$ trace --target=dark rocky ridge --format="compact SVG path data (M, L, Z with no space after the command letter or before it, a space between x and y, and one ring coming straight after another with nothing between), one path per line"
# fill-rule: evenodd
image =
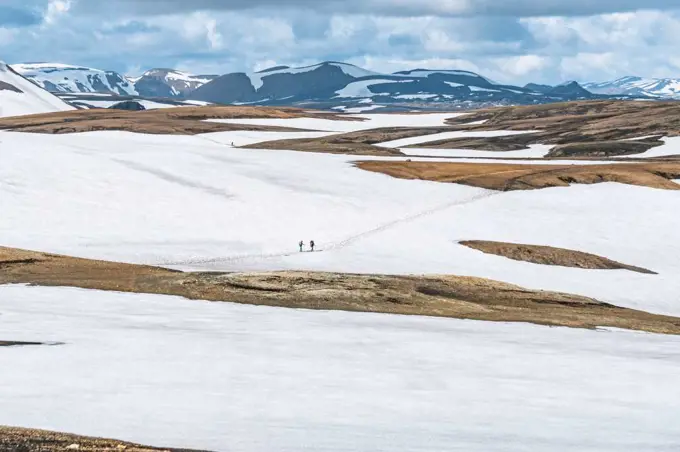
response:
M7 90L5 91L10 91L18 93L24 93L21 90L13 85L3 81L0 81L0 91Z

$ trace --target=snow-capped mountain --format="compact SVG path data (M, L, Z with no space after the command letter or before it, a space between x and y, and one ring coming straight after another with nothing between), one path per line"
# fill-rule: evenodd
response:
M669 78L663 79L645 78L633 76L627 76L616 80L596 83L587 83L582 86L593 93L615 95L620 94L651 97L653 98L680 99L680 79L675 79Z
M473 72L457 70L439 70L417 69L387 74L372 72L347 63L327 62L311 66L296 68L280 66L255 73L234 73L223 75L200 87L189 95L190 99L226 104L241 103L289 105L302 103L319 107L355 109L360 107L377 109L379 104L444 104L467 108L486 105L529 104L588 98L593 95L582 89L578 90L573 86L556 88L546 93L527 88L500 84Z
M128 80L133 83L135 88L140 95L148 97L160 97L181 98L205 84L218 77L217 75L195 75L171 69L152 69L144 73L138 77L128 77Z
M42 88L54 93L99 93L125 95L136 95L137 92L132 84L124 77L116 72L58 63L28 63L11 65L13 69Z
M0 61L0 117L15 116L62 111L72 110L75 108L54 95L41 88L22 76L5 63Z
M306 105L310 107L350 110L389 108L403 109L420 108L473 108L500 105L518 105L593 98L592 94L576 83L563 84L556 87L530 84L523 87L501 84L470 71L417 69L388 73L377 73L346 63L330 61L303 67L279 66L253 73L231 73L224 75L196 75L171 69L152 69L137 77L125 77L115 72L55 63L17 64L15 68L39 86L58 94L103 94L123 97L149 99L192 100L213 103L238 104Z
M324 97L329 95L353 81L360 78L377 76L377 74L347 63L327 62L316 65L298 68L292 68L285 66L280 66L249 74L243 73L232 73L221 76L202 86L189 95L191 99L222 103L247 102L257 102L261 101Z
M15 70L44 89L54 93L95 93L130 96L180 98L204 84L214 79L217 75L194 75L170 69L154 69L147 71L138 77L126 77L116 72L58 63L27 63L11 65Z

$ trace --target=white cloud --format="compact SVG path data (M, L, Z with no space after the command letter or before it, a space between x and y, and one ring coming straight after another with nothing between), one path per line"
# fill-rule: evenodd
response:
M539 56L539 55L530 54L528 55L524 55L500 58L494 60L494 62L505 75L506 73L505 79L514 79L523 78L527 76L541 71L547 67L552 63L548 57Z
M43 18L44 24L50 25L58 21L60 17L66 14L70 10L71 6L71 0L49 0Z
M204 12L195 12L184 19L182 24L181 31L184 38L190 41L197 42L200 47L207 45L210 50L217 50L221 48L222 44L222 36L218 28L218 23L216 19L210 15Z
M380 72L388 72L388 73L418 68L437 69L458 69L476 72L483 70L472 62L462 59L445 59L439 58L409 59L393 57L377 57L369 55L350 59L349 62L373 71Z
M529 82L556 83L569 79L588 81L631 75L654 76L680 76L680 57L675 57L680 36L680 13L669 9L674 1L646 0L644 6L667 9L630 11L634 6L631 0L573 0L569 2L558 0L363 0L191 0L116 0L3 0L17 3L42 1L38 11L44 11L43 25L0 29L0 57L14 61L55 60L122 71L136 67L172 66L191 71L213 73L258 70L278 64L301 65L327 60L346 60L372 70L390 72L418 67L471 70L506 83L521 84ZM577 16L594 8L615 13ZM541 11L565 14L537 17L532 15ZM254 8L267 2L268 8Z
M266 59L268 60L256 61L254 64L252 69L254 72L258 72L267 69L278 66L280 65L275 61L277 60Z

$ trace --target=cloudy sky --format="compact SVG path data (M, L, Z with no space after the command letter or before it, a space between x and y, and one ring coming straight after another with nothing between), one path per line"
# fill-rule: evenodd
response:
M0 0L0 58L10 63L48 61L90 66L134 75L152 67L172 67L197 73L220 73L255 70L281 64L304 65L326 60L343 60L377 71L393 71L419 67L473 70L502 82L522 84L528 81L554 83L568 80L599 81L631 74L652 77L680 77L680 0Z

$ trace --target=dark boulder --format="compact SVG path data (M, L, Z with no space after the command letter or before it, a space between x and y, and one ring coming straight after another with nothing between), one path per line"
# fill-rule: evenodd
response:
M108 107L110 109L114 109L132 111L141 111L146 110L146 107L137 101L127 100L129 101L123 101L115 104Z

